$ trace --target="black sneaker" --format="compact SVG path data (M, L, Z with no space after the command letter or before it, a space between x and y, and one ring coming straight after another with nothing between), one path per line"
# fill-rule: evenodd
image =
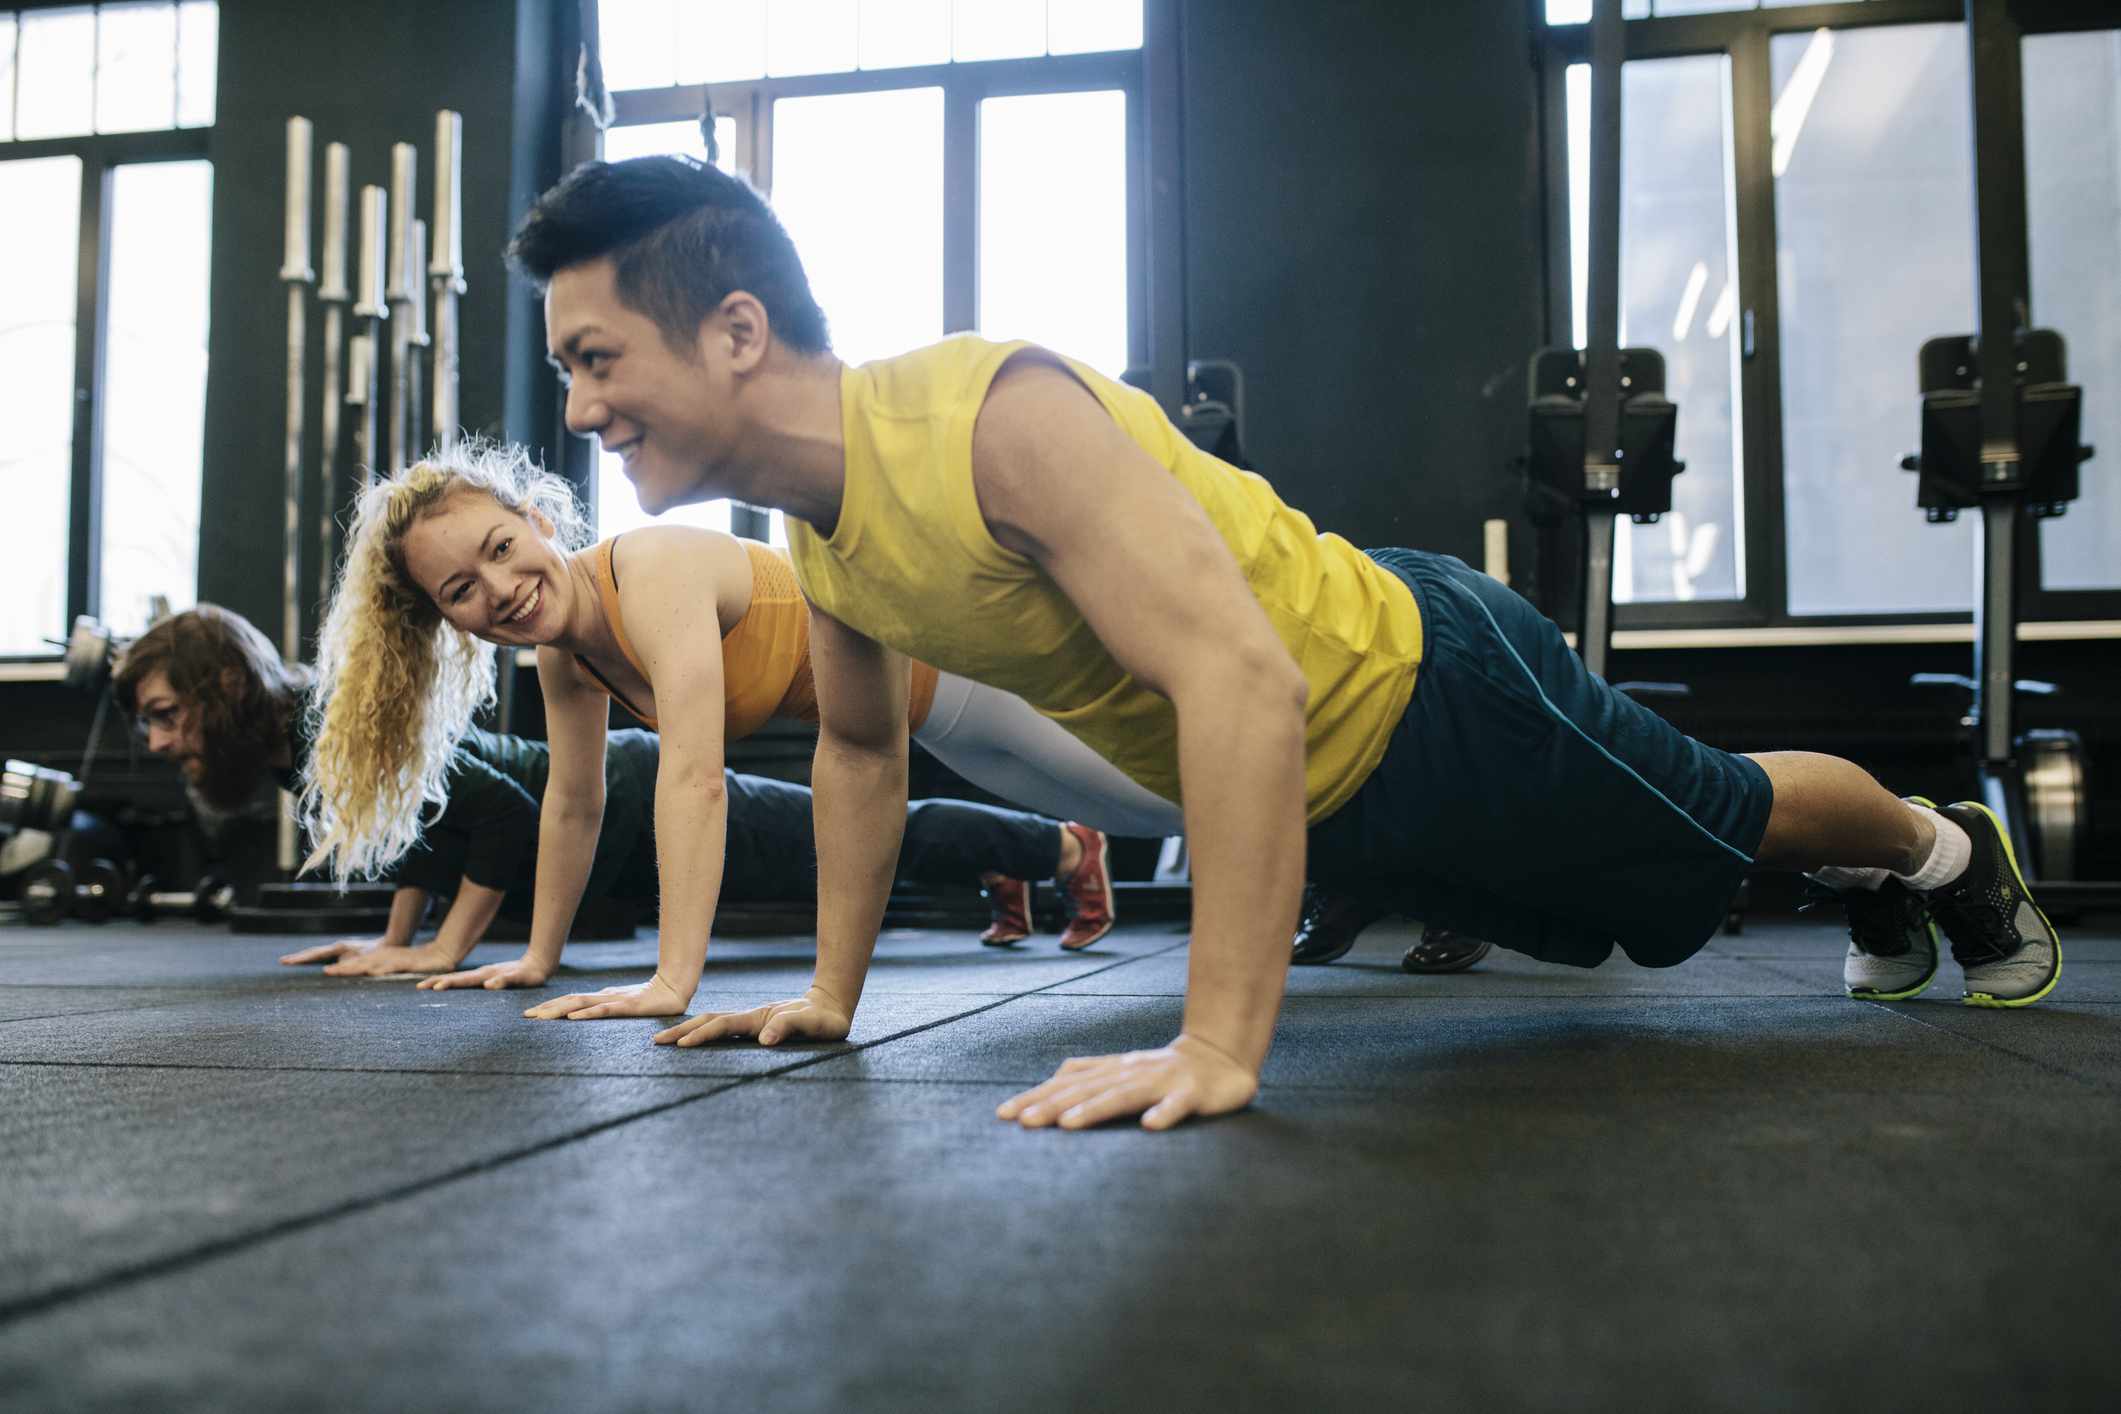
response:
M1405 951L1400 964L1402 971L1412 974L1447 974L1466 970L1484 958L1491 950L1492 944L1485 940L1469 938L1438 925L1430 924L1425 926L1421 940Z
M1299 927L1292 944L1292 964L1303 965L1331 963L1346 954L1363 931L1391 911L1351 896L1336 894L1314 885L1306 888Z
M1813 879L1807 889L1813 903L1831 900L1840 905L1847 917L1850 945L1844 961L1844 985L1851 998L1878 1001L1904 1000L1920 994L1933 981L1938 963L1938 929L1922 896L1910 890L1896 878L1888 877L1877 890L1861 888L1837 889Z
M1964 1001L1969 1005L2004 1008L2022 1007L2042 999L2055 987L2061 968L2061 951L2055 930L2034 901L2020 871L2006 828L1992 811L1977 802L1965 801L1943 807L1940 813L1964 828L1972 842L1972 856L1962 876L1927 895L1928 906L1951 943L1953 955L1965 971Z

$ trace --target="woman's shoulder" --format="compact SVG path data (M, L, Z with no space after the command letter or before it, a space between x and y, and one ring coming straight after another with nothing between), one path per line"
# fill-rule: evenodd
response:
M626 532L608 542L612 576L623 599L627 594L630 581L642 588L676 589L691 593L710 586L719 589L749 582L751 568L742 542L724 532L703 527L680 525L649 525Z

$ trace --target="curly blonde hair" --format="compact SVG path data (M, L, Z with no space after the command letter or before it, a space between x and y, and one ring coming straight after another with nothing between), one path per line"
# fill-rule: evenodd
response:
M536 465L523 448L482 439L467 439L367 488L357 501L339 577L324 619L307 721L314 743L303 768L298 813L315 847L303 870L327 864L334 878L378 874L398 859L420 838L423 806L445 807L451 756L480 711L495 701L496 673L494 646L453 627L411 575L404 560L404 540L410 528L460 494L482 493L518 516L540 512L554 525L560 546L570 551L587 542L585 522L568 482Z

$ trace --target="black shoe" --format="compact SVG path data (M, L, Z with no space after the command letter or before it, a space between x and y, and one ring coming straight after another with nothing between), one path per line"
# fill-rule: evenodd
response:
M2008 1008L2027 1006L2049 994L2059 977L2062 953L2054 929L2035 903L2020 872L2004 824L1985 806L1969 801L1943 807L1939 813L1963 827L1972 842L1972 856L1961 877L1927 895L1929 908L1951 944L1953 955L1965 972L1964 1002L1973 1006Z
M1486 956L1493 946L1490 941L1468 938L1436 925L1426 925L1420 941L1405 952L1400 962L1401 970L1414 974L1444 974L1466 970Z
M1306 888L1302 916L1292 946L1292 964L1309 965L1330 963L1345 955L1352 947L1359 934L1391 910L1348 896L1331 893L1314 885Z

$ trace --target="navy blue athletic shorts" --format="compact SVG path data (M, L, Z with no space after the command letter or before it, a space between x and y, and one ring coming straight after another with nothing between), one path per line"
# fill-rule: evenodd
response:
M1668 966L1685 960L1714 936L1766 830L1773 797L1770 780L1755 762L1693 740L1587 671L1555 625L1512 590L1451 556L1399 549L1368 552L1411 587L1421 613L1424 647L1414 691L1381 761L1353 798L1309 832L1310 877L1325 887L1392 905L1420 919L1551 962L1596 967L1617 946L1639 965Z

